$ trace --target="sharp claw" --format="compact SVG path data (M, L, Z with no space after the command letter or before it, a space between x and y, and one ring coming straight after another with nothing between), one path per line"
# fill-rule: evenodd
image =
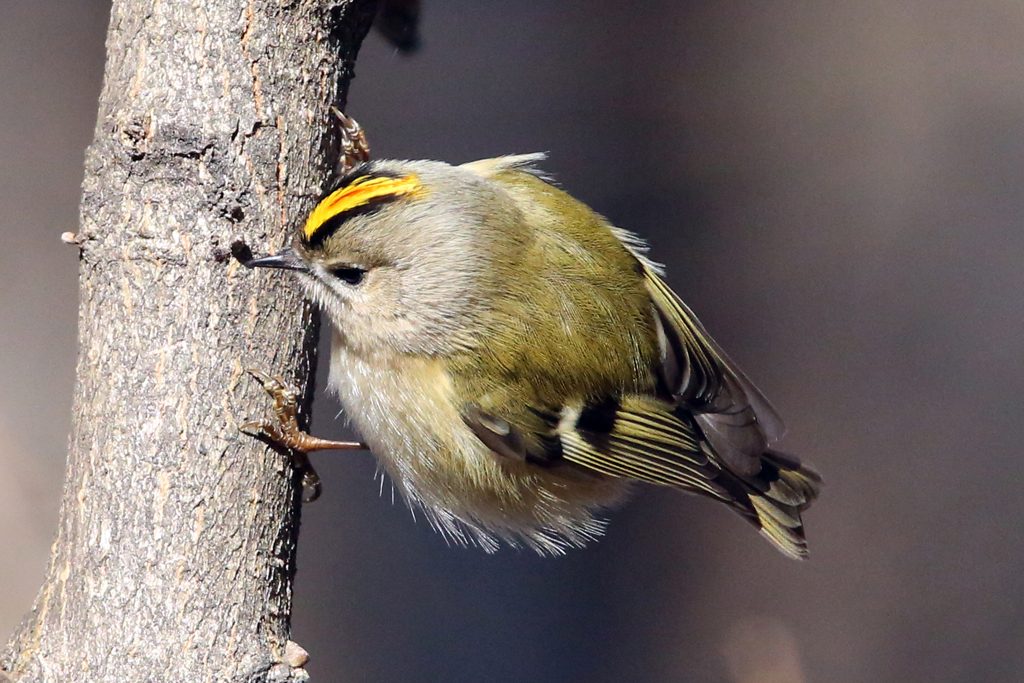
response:
M270 387L275 383L275 379L263 371L255 368L249 368L245 371L258 382L262 385L265 390L270 391Z
M329 109L332 115L339 121L342 126L347 128L350 124L352 120L348 117L335 105L331 105Z
M331 113L338 121L340 126L349 138L355 138L361 131L361 125L353 118L348 116L337 107L332 105L330 108Z
M265 431L266 423L257 421L248 421L239 426L239 431L253 437L259 437L264 435Z
M340 130L340 158L339 162L341 169L345 172L370 159L370 149L365 133L359 123L353 118L348 116L337 107L333 106L329 110L338 122Z
M260 439L266 439L271 441L286 448L291 448L291 444L288 442L287 437L275 423L266 421L249 421L240 426L239 430L248 435Z
M261 382L265 380L270 379L269 375L263 371L257 368L251 367L246 368L246 373Z

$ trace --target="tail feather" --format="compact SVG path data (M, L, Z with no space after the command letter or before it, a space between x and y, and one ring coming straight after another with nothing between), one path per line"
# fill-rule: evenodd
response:
M806 557L807 551L801 515L819 493L821 476L792 456L759 445L760 457L751 456L750 466L737 471L721 458L694 418L686 409L647 395L628 395L563 408L559 414L534 411L560 437L554 457L547 453L534 457L534 462L549 462L552 457L605 476L625 478L672 487L706 496L724 502L751 522L783 553L794 558ZM509 451L514 458L527 440L517 436ZM481 428L485 438L495 440ZM473 428L474 417L466 422Z
M737 510L759 529L761 533L783 553L795 559L805 559L808 553L801 514L817 497L822 483L820 475L795 457L769 449L762 457L762 469L756 476L739 478L745 488L745 495L737 498Z

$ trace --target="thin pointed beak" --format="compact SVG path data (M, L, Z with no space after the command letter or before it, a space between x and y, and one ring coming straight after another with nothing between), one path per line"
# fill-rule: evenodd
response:
M291 248L285 248L276 254L258 258L252 258L251 252L247 253L235 253L236 258L245 266L249 268L272 268L308 272L308 267L295 253Z

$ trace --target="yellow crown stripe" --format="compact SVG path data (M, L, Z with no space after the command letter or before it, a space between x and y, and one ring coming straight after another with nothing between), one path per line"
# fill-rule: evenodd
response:
M306 239L311 240L321 228L325 226L330 219L340 214L367 204L374 200L386 197L394 197L417 193L423 189L417 175L411 174L398 178L383 176L360 176L344 187L337 190L320 202L307 219L303 231Z

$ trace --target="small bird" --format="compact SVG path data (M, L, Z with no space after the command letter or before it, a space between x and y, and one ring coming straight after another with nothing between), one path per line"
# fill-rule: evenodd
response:
M363 439L410 505L423 510L431 525L449 539L493 551L503 542L554 555L585 544L604 532L603 513L621 503L637 482L668 486L719 500L748 520L783 553L798 560L808 555L801 514L818 495L821 479L810 467L772 447L785 430L774 408L709 335L693 313L667 285L640 238L616 226L556 186L537 167L544 154L492 158L456 166L436 161L364 160L333 182L287 248L270 257L240 259L248 266L295 270L308 295L324 310L332 332L329 385ZM248 428L301 453L328 448L361 448L364 444L325 441L300 432L294 418L294 399L277 380L257 374L276 399L280 423L249 423Z

